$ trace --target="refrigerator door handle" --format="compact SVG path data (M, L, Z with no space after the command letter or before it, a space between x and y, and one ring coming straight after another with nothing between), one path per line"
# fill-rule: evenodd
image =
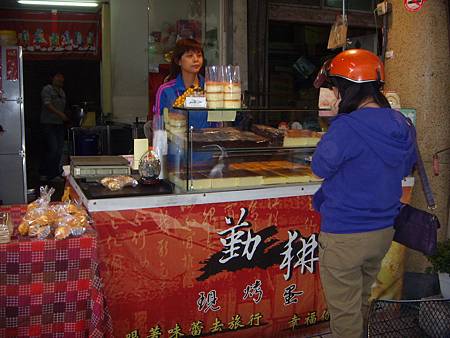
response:
M19 156L23 158L25 157L25 151L24 150L20 150L19 152Z

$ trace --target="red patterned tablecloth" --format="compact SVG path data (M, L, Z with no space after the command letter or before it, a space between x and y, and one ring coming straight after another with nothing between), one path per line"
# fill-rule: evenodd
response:
M97 243L95 233L88 233L81 237L62 240L14 240L7 244L0 244L0 337L112 337L112 328L111 319L104 300L103 288L99 273L97 254ZM16 226L25 212L25 206L13 206L11 207L0 207L0 212L9 212Z

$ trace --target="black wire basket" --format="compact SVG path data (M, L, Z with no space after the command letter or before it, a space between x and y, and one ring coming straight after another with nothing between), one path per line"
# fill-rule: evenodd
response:
M450 338L450 299L434 299L432 300L403 300L399 301L383 300L376 300L372 302L370 309L368 324L368 337L373 338L407 338Z

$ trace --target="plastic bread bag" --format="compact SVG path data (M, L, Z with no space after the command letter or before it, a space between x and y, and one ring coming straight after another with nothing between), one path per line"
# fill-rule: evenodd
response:
M30 226L28 222L26 222L22 221L19 225L18 227L18 231L20 235L25 236L29 234L29 230Z
M55 189L54 188L50 188L47 186L41 186L40 189L40 197L36 200L29 204L26 211L30 211L37 208L48 207L51 201L51 197L55 191Z
M47 238L51 233L51 227L48 225L44 226L40 226L36 224L37 225L30 225L29 227L28 236L32 237L36 237L36 238L41 240Z
M100 183L105 187L112 191L116 191L120 190L126 186L129 186L136 187L138 184L137 180L136 180L130 176L120 175L118 176L109 176L104 178L100 180Z
M37 236L39 232L39 228L43 227L50 226L54 220L55 215L51 212L48 206L44 203L43 205L30 210L26 213L21 222L18 228L18 231L20 235L24 236L28 235L34 237L32 236Z
M27 208L27 211L20 224L18 228L19 234L23 236L28 235L31 230L32 236L37 236L37 230L41 227L47 226L54 222L56 215L51 209L49 205L51 201L51 197L55 191L54 188L48 188L48 186L40 187L40 197L35 201L29 204Z
M63 226L67 226L71 227L74 226L78 226L77 219L77 218L72 215L68 214L67 214L59 220L55 225L57 227Z
M67 201L63 206L66 212L67 213L73 215L83 215L87 217L88 214L87 214L86 210L80 202Z
M75 226L77 227L72 227L71 230L71 235L76 237L80 236L84 234L86 230L86 228L81 226Z
M59 240L67 238L70 235L76 236L80 236L85 233L88 222L86 215L75 214L73 215L68 214L61 219L56 225L55 234L55 239Z
M81 203L82 202L68 202L70 203L66 203L65 207L68 213L74 217L75 219L75 223L80 226L85 227L92 223L92 220L86 210Z
M58 221L55 225L55 239L59 240L67 238L71 233L71 228L79 225L77 222L77 218L72 215L68 214L66 214L58 220Z
M8 212L0 212L0 244L5 243L9 243L11 239L12 229L11 225L10 216Z
M48 224L47 226L40 227L37 229L36 238L40 240L48 238L51 232L51 228Z
M67 238L71 233L71 227L67 226L58 226L55 230L55 239L59 240Z

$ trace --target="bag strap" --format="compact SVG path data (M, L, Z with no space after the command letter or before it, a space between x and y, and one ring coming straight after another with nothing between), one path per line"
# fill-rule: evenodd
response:
M429 181L424 165L417 141L417 135L416 130L410 118L407 118L408 123L410 126L412 135L414 139L417 157L416 165L422 185L423 190L427 203L428 208L432 210L436 208L435 202Z

